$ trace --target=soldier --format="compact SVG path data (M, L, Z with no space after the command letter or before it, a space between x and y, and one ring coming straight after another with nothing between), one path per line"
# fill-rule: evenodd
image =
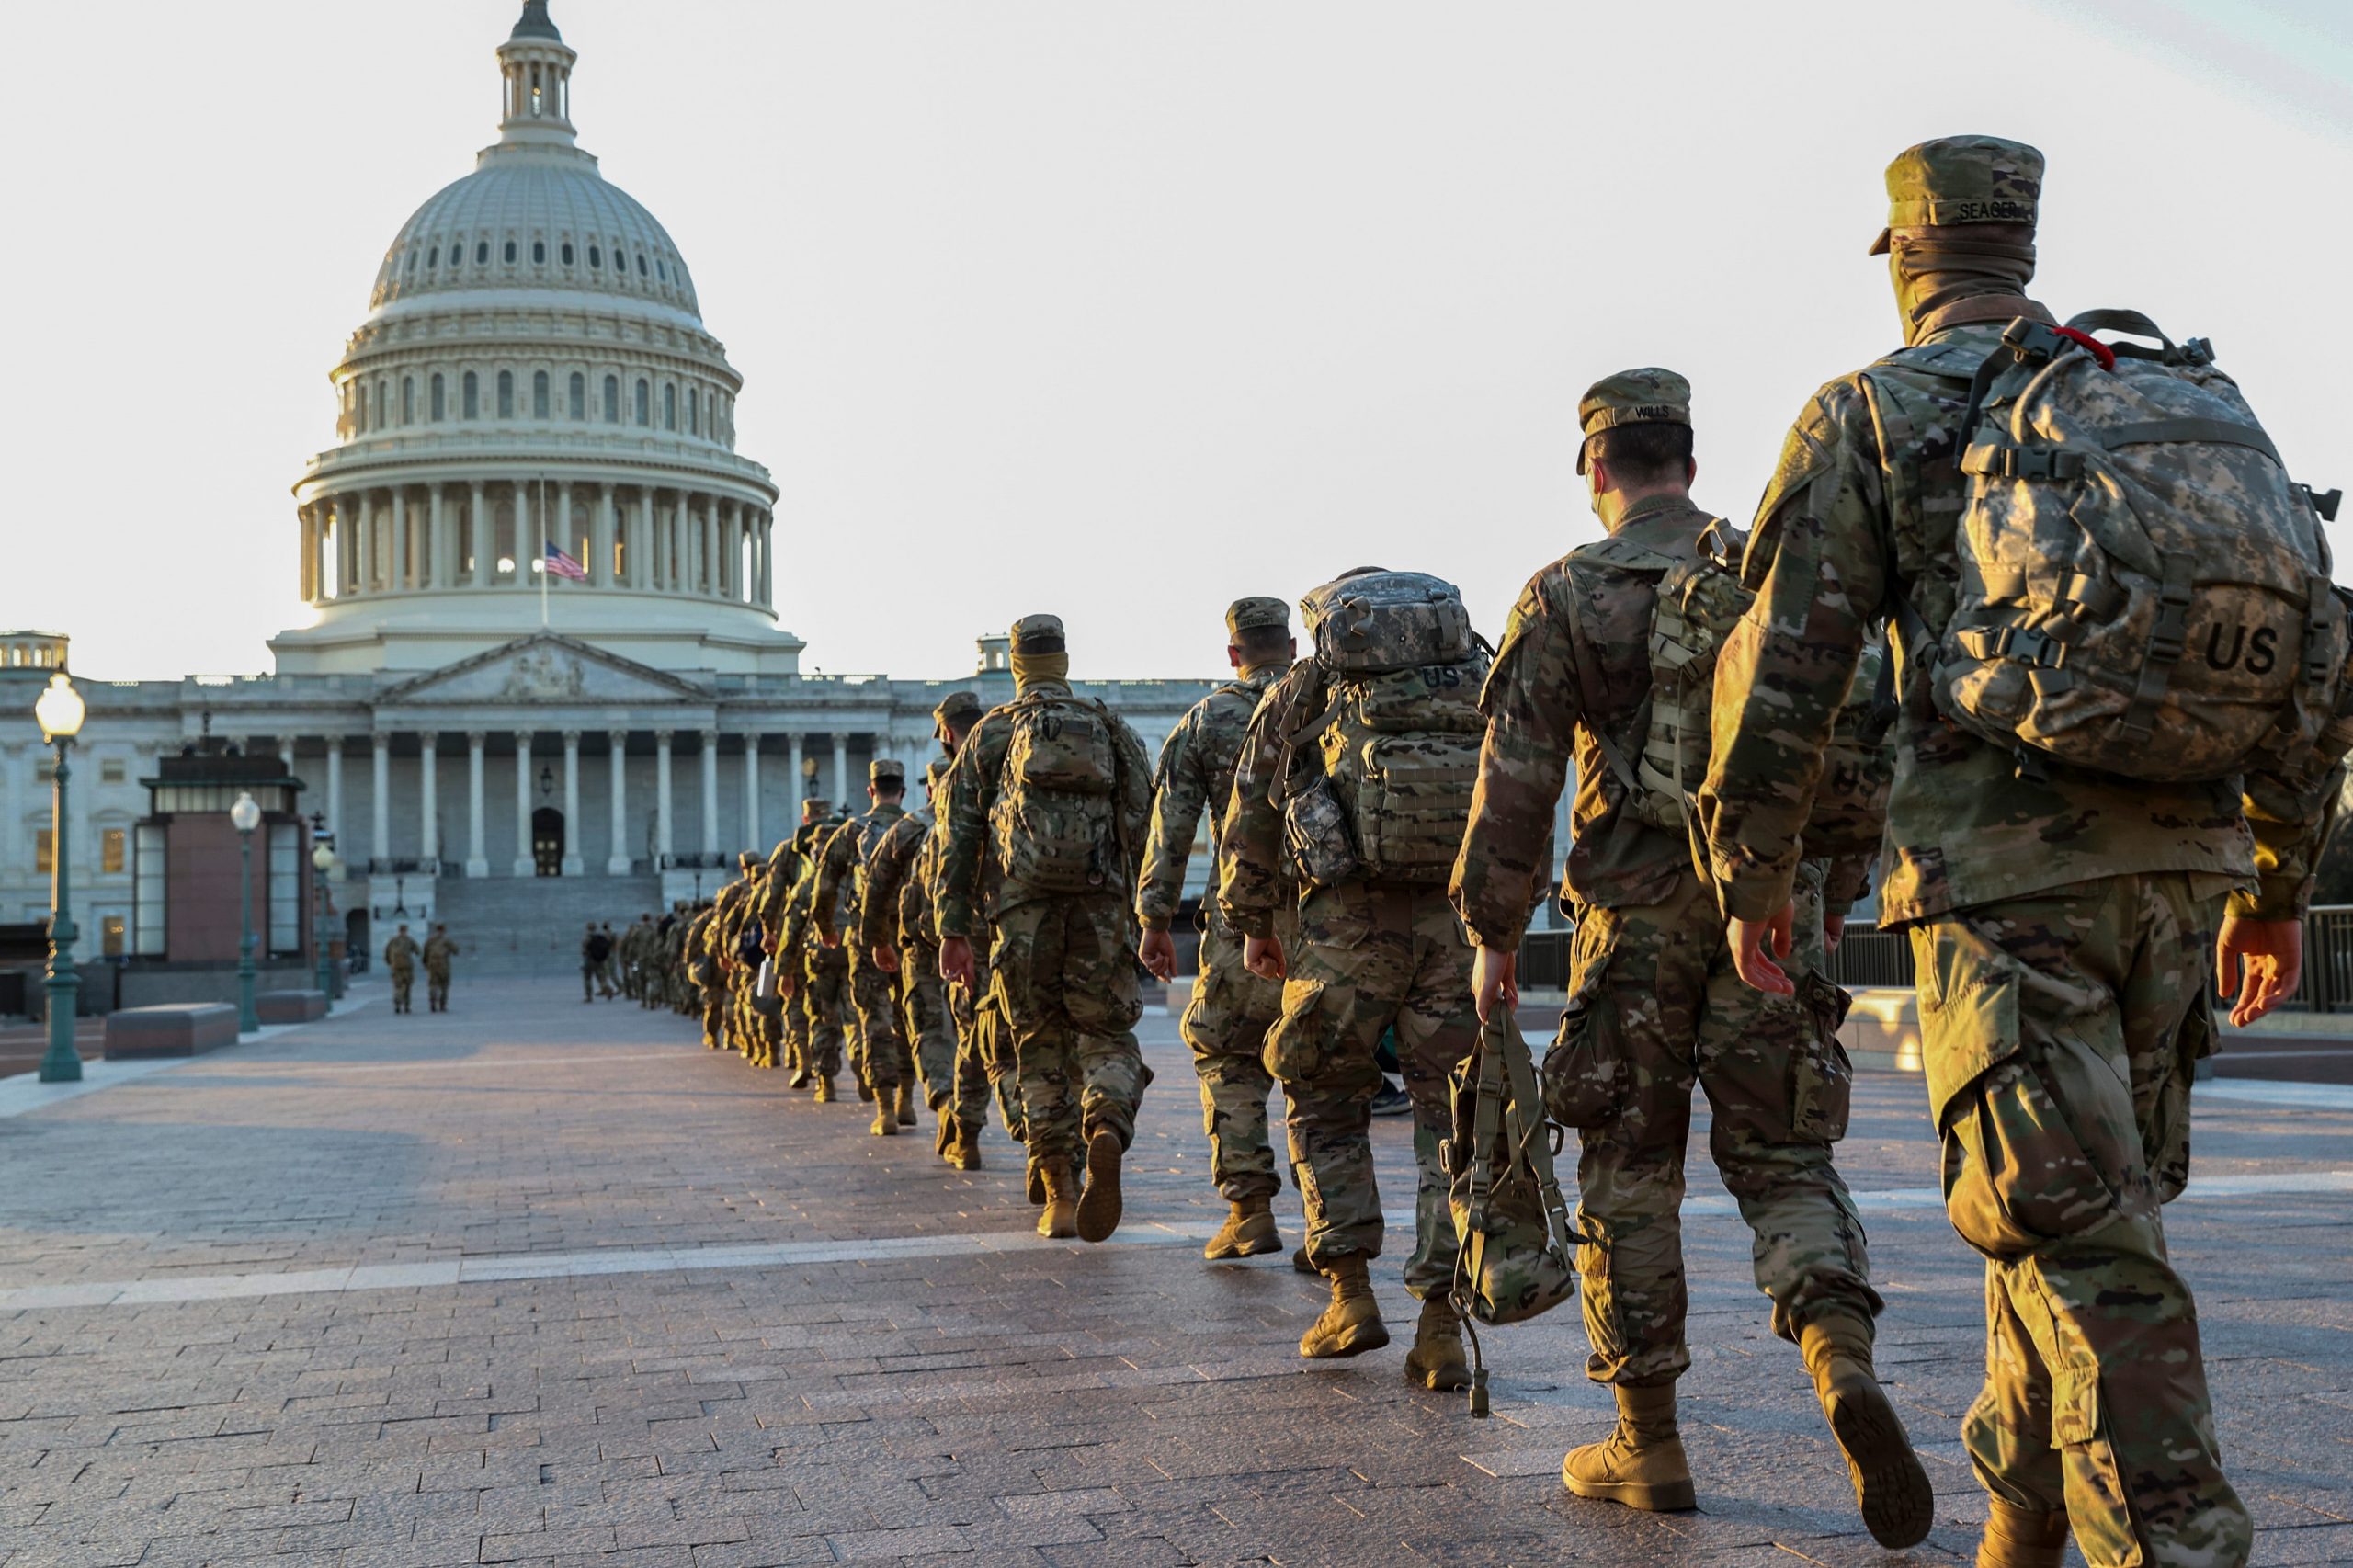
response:
M1936 684L1960 598L1961 517L1972 492L1959 460L1980 433L1961 426L1979 369L2004 349L2005 323L2052 323L2029 297L2042 155L2014 141L1962 135L1915 145L1889 166L1890 225L1871 249L1887 253L1907 347L1821 389L1800 415L1761 503L1744 572L1757 598L1724 649L1715 687L1715 748L1698 808L1741 974L1760 988L1786 994L1791 888L1825 737L1867 634L1884 619L1899 632L1899 701L1880 918L1911 929L1932 1119L1942 1139L1948 1215L1961 1238L1987 1257L1987 1379L1961 1433L1992 1508L1977 1560L1994 1568L2059 1564L2071 1527L2091 1564L2242 1564L2250 1553L2250 1519L2219 1460L2190 1289L2167 1257L2161 1208L2188 1180L2188 1087L2196 1059L2211 1051L2213 963L2239 992L2234 1021L2257 1017L2298 984L2304 911L2342 774L2316 766L2293 782L2258 771L2218 783L2166 783L2090 773L1980 737L1945 718Z
M814 1100L828 1104L835 1098L835 1079L842 1066L847 960L841 949L824 946L811 919L817 873L817 851L824 836L839 824L827 814L829 801L804 801L804 823L796 838L801 853L796 879L778 913L774 950L786 965L787 998L801 1010L804 1060L815 1085ZM855 1064L862 1101L875 1096L861 1064Z
M756 1033L752 1008L754 982L756 976L756 940L747 949L744 940L745 920L759 892L760 858L748 851L738 856L738 876L723 886L714 899L711 918L705 924L698 950L709 960L719 999L722 1041L752 1062L757 1060ZM706 982L706 1006L712 985Z
M1142 1089L1150 1078L1131 1029L1141 1014L1128 904L1149 809L1149 759L1134 732L1104 703L1077 697L1069 685L1063 624L1054 616L1035 614L1014 623L1011 640L1017 698L985 716L967 737L950 778L937 902L943 977L971 986L976 978L971 937L985 925L976 915L990 841L995 850L995 941L989 966L1020 1074L1029 1154L1046 1195L1039 1233L1100 1243L1113 1233L1120 1215L1120 1170ZM1080 1191L1072 1156L1083 1139L1086 1151L1086 1190Z
M597 986L608 946L608 940L599 930L596 922L588 921L580 948L581 971L584 991L584 1004L591 1004L597 999ZM608 985L603 994L609 999L613 994Z
M818 855L808 923L827 951L846 952L856 1028L855 1056L862 1063L879 1109L870 1131L876 1136L894 1136L901 1126L915 1126L914 1063L899 1023L900 987L896 974L877 964L870 946L857 939L865 889L863 869L883 837L904 817L905 765L892 758L875 758L870 763L869 811L840 824L827 836ZM845 933L854 937L845 948Z
M976 1119L967 1140L954 1108L957 1035L937 965L938 941L931 925L926 878L917 869L932 839L936 815L932 802L942 796L949 758L933 758L926 770L924 805L892 824L867 858L859 901L859 923L854 938L879 971L898 977L903 1005L903 1020L915 1068L931 1109L940 1118L934 1152L961 1169L979 1169L978 1122Z
M722 913L716 900L702 904L693 915L680 923L682 967L692 1006L699 1011L702 1040L707 1049L716 1050L729 1044L725 1005L727 976L719 934Z
M1025 1138L1017 1067L1006 1042L1001 1007L994 997L987 959L995 938L993 916L997 879L984 845L981 896L972 908L979 926L971 944L974 972L972 985L943 978L950 1015L957 1028L957 1054L949 1105L961 1133L969 1133L969 1142L953 1145L950 1159L967 1170L979 1168L978 1137L986 1124L987 1100L993 1088L1010 1136L1019 1142ZM910 876L920 883L917 925L936 949L938 880L945 833L945 805L962 744L986 712L976 693L961 690L948 694L934 710L935 733L950 766L936 795L940 820L919 852ZM1029 1171L1029 1197L1033 1205L1045 1202L1044 1188L1032 1165Z
M763 868L759 889L751 909L754 939L774 967L776 996L763 1001L756 1009L765 1049L772 1059L779 1059L790 1073L789 1086L797 1090L808 1087L813 1076L806 1048L805 1015L791 999L800 983L798 953L781 942L786 906L803 864L803 845L814 836L810 824L816 802L803 801L803 823L794 835L776 844Z
M1710 1136L1715 1165L1754 1233L1756 1281L1773 1301L1773 1328L1818 1369L1836 1354L1860 1358L1830 1416L1855 1470L1866 1519L1882 1545L1912 1546L1930 1528L1934 1497L1893 1408L1869 1372L1872 1319L1884 1303L1870 1283L1863 1227L1831 1153L1844 1130L1849 1072L1833 1038L1845 1001L1821 970L1823 901L1811 898L1799 995L1769 998L1745 986L1732 968L1713 891L1692 863L1685 792L1704 769L1709 687L1678 672L1705 663L1745 605L1735 571L1737 535L1689 499L1693 446L1688 382L1672 371L1645 368L1599 381L1580 402L1580 472L1608 536L1541 569L1520 594L1481 702L1487 724L1472 818L1454 872L1453 897L1475 944L1480 1015L1517 1004L1514 965L1529 911L1529 885L1549 886L1549 868L1536 860L1573 758L1578 785L1565 885L1578 921L1568 1008L1543 1072L1556 1119L1580 1130L1580 1281L1592 1351L1587 1376L1612 1387L1620 1416L1609 1440L1572 1450L1562 1471L1570 1492L1653 1510L1693 1507L1695 1489L1676 1427L1676 1381L1689 1366L1678 1218L1694 1078L1714 1108ZM1874 787L1838 879L1837 917L1861 888L1882 801ZM1673 646L1678 674L1661 669L1655 646Z
M697 913L686 899L674 903L669 929L664 938L662 963L664 1004L681 1016L688 1015L699 1003L699 986L688 969L688 955L694 950L689 945L690 926Z
M621 994L621 982L619 972L619 940L609 922L601 923L600 933L604 939L604 958L599 967L598 978L600 986L608 999Z
M450 960L461 951L449 937L445 924L437 923L423 948L423 958L428 983L428 1006L431 1012L447 1012L450 978Z
M1245 733L1220 842L1219 914L1244 939L1244 962L1254 975L1284 982L1280 1015L1267 1040L1268 1063L1290 1096L1289 1149L1307 1216L1307 1260L1331 1282L1331 1304L1300 1341L1302 1357L1358 1356L1390 1342L1368 1276L1385 1230L1368 1135L1370 1104L1383 1083L1375 1060L1381 1033L1393 1025L1416 1123L1417 1246L1404 1271L1406 1287L1423 1304L1407 1373L1432 1389L1468 1382L1458 1320L1447 1301L1457 1252L1437 1142L1452 1131L1449 1075L1469 1057L1477 1039L1469 946L1445 893L1445 879L1469 815L1479 720L1473 701L1486 661L1453 585L1426 575L1363 568L1311 593L1301 605L1318 651L1269 687ZM1280 942L1275 917L1298 887L1298 950ZM1313 854L1286 851L1287 835Z
M415 963L418 955L418 946L409 935L407 924L398 925L394 937L389 940L383 953L392 985L394 1012L401 1014L410 1013Z
M1212 1180L1230 1207L1229 1216L1203 1250L1211 1261L1280 1251L1282 1244L1269 1204L1280 1185L1269 1140L1267 1103L1274 1082L1263 1061L1266 1033L1279 1011L1282 987L1243 968L1239 946L1211 897L1205 898L1198 975L1180 1028L1194 1058L1211 1153ZM1165 742L1155 773L1153 812L1137 903L1142 965L1165 983L1176 972L1176 949L1170 927L1181 903L1187 865L1203 812L1209 814L1214 866L1217 837L1248 721L1267 689L1292 665L1297 656L1286 603L1277 597L1238 599L1226 612L1229 663L1239 675L1190 709ZM1279 936L1298 946L1292 907L1283 899L1275 913Z
M626 926L620 935L618 946L623 994L629 999L642 1003L643 992L642 970L644 960L644 941L650 931L650 916L642 916L641 921Z

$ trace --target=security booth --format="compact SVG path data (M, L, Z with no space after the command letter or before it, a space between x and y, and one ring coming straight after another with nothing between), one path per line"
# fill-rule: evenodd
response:
M301 783L275 755L247 755L216 744L160 759L156 776L140 780L149 794L149 812L133 826L133 910L131 939L123 975L121 1006L233 999L242 937L248 928L256 937L256 969L265 989L310 986L315 965L311 824L301 813ZM250 831L241 829L233 813L247 795L259 812ZM240 887L249 890L241 913Z

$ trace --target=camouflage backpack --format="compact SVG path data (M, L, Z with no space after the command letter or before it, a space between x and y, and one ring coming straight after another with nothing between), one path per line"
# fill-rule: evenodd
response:
M1324 887L1356 875L1388 881L1441 884L1449 878L1468 822L1485 725L1475 702L1487 661L1454 585L1420 574L1372 573L1342 578L1302 599L1303 619L1315 638L1324 710L1289 740L1294 756L1312 743L1319 767L1286 793L1286 840L1302 880Z
M1072 893L1120 889L1126 882L1117 800L1121 765L1108 710L1088 700L1048 692L1021 698L1005 708L1012 731L992 815L993 844L1005 877L1039 892Z
M1578 549L1574 558L1601 562L1632 571L1659 572L1648 650L1652 686L1641 719L1643 737L1638 754L1631 759L1616 739L1597 727L1593 732L1599 749L1626 791L1630 812L1646 824L1677 834L1686 832L1690 800L1706 776L1710 756L1713 675L1722 642L1754 597L1740 578L1740 561L1745 536L1719 517L1702 532L1695 554L1683 558L1613 537ZM1574 623L1578 598L1573 584L1565 600ZM1574 629L1579 644L1587 643L1581 626Z
M1938 710L1955 725L2015 752L2029 775L2052 760L2127 778L2165 782L2226 778L2253 767L2306 778L2333 764L2353 742L2346 596L2335 586L2320 521L2336 508L2290 480L2268 437L2203 339L2177 346L2137 312L2100 311L2054 328L2023 317L2012 322L1973 382L1961 466L1972 483L1957 532L1958 607L1948 626L1930 630L1907 613L1907 637L1931 651L1931 688ZM2159 348L2093 338L2103 328L2156 340Z

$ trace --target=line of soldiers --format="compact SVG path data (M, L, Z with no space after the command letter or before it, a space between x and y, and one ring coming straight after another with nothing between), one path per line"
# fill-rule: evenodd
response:
M880 1136L911 1124L920 1083L950 1163L972 1169L990 1084L1025 1154L1041 1233L1101 1241L1120 1219L1120 1166L1149 1073L1136 1046L1137 965L1171 978L1185 868L1205 818L1218 870L1183 1030L1196 1066L1214 1183L1230 1206L1210 1259L1279 1252L1269 1099L1277 1085L1308 1235L1296 1262L1329 1281L1330 1302L1300 1343L1306 1358L1360 1356L1390 1342L1369 1274L1385 1231L1368 1134L1380 1040L1393 1031L1415 1120L1416 1226L1404 1282L1420 1306L1406 1374L1427 1388L1463 1387L1462 1106L1483 1022L1518 1005L1516 951L1552 887L1552 816L1574 778L1563 897L1577 922L1567 1006L1539 1077L1545 1115L1579 1136L1577 1271L1594 1379L1614 1391L1617 1426L1563 1461L1571 1492L1648 1510L1694 1506L1675 1391L1690 1360L1679 1220L1694 1085L1710 1098L1711 1156L1747 1225L1774 1333L1796 1346L1874 1538L1896 1549L1932 1527L1934 1494L1873 1363L1878 1314L1863 1223L1832 1154L1847 1123L1852 1072L1835 1036L1848 1000L1824 969L1877 871L1882 922L1908 928L1918 965L1924 1051L1953 1229L1987 1260L1987 1380L1961 1433L1989 1504L1980 1568L2058 1568L2071 1532L2092 1565L2245 1563L2248 1514L2221 1469L2189 1289L2166 1257L2160 1209L2188 1180L2188 1083L2212 1043L2216 965L2245 1023L2295 990L2303 911L2344 774L2337 761L2210 782L2156 783L2036 760L1951 721L1927 677L1961 583L1969 425L2006 331L2052 321L2028 294L2043 159L2023 143L1971 135L1919 144L1889 166L1888 255L1907 347L1820 390L1799 418L1747 537L1696 505L1690 386L1657 367L1604 377L1580 400L1578 469L1608 534L1536 573L1492 654L1441 578L1361 567L1301 600L1314 654L1300 659L1281 599L1243 598L1225 617L1233 677L1185 715L1154 764L1124 722L1073 689L1062 622L1030 615L1011 629L1015 699L989 711L961 693L938 712L943 751L913 812L898 764L874 764L867 812L805 823L660 945L653 972L694 976L706 1035L831 1098L844 1047ZM2211 425L2182 420L2137 439L2214 438Z
M411 998L416 967L421 960L427 978L429 1011L447 1012L450 982L450 960L461 951L448 934L446 925L437 922L421 948L409 934L407 923L401 923L384 949L383 957L392 986L393 1011L397 1014L412 1013Z

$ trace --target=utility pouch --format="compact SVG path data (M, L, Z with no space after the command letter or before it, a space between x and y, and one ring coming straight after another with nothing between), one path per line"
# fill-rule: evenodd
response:
M1300 881L1307 886L1324 888L1337 885L1358 873L1360 865L1349 828L1348 814L1328 778L1318 776L1285 794L1283 812L1285 845Z

